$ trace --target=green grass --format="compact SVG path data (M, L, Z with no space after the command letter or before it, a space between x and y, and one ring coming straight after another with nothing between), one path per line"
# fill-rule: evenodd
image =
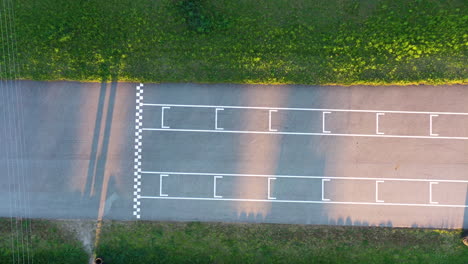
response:
M385 263L464 264L468 263L468 248L461 242L462 230L442 230L366 227L322 226L266 224L245 224L156 222L140 221L136 222L104 221L96 253L98 257L102 257L106 263L118 264L197 263L243 263L341 263L346 264L359 263ZM18 222L17 229L15 219L0 218L0 263L15 263L24 258L38 264L57 264L62 263L81 264L88 263L88 256L77 237L81 235L94 235L94 228L82 228L94 226L92 221L31 220L32 233L22 233L16 230L27 230L29 221Z
M58 0L15 0L17 62L20 66L18 78L41 80L69 79L82 81L116 79L123 81L166 82L205 82L331 84L353 84L468 83L468 3L464 0L258 0L94 0L80 1ZM11 70L7 52L0 52L0 67ZM14 78L13 73L1 71L0 78ZM6 38L0 45L8 51Z
M468 249L461 241L461 231L364 227L336 227L260 224L183 223L143 222L106 222L96 254L112 264L150 263L316 263L423 263L428 264L437 263L468 264Z
M89 257L74 234L60 227L56 222L47 220L17 221L13 219L0 218L0 263L24 263L47 264L84 264L88 262Z

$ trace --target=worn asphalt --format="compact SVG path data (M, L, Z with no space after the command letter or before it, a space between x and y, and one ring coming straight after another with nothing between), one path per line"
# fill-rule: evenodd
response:
M468 87L460 85L444 86L327 86L206 84L144 84L114 82L106 83L1 81L0 89L0 216L95 219L248 222L453 228L468 227Z

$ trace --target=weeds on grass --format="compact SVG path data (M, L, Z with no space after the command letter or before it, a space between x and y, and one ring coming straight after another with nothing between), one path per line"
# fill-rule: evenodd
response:
M10 219L0 219L0 263L12 263L13 259L16 262L33 262L39 264L60 264L64 263L77 264L87 263L88 259L88 255L83 248L79 241L75 238L74 234L59 228L57 224L52 221L42 220L31 220L33 234L26 233L24 228L10 228Z
M104 226L102 240L97 250L100 256L104 256L113 263L400 263L466 263L468 259L468 250L460 241L460 231L446 230L444 232L420 229L401 229L366 227L337 227L260 224L183 223L172 223L150 222L128 223L107 222Z
M107 1L97 0L80 1L48 0L38 1L16 1L15 17L17 48L17 61L20 66L20 78L41 80L70 79L83 81L109 79L113 76L123 81L176 82L292 83L311 84L403 84L426 83L468 83L468 7L466 1L394 0L351 1L249 0L158 0L154 1L134 0ZM0 67L7 56L3 52L0 56ZM0 78L13 78L2 71ZM8 19L8 11L3 16Z

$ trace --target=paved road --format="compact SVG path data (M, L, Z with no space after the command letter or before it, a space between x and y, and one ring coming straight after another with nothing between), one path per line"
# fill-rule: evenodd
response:
M352 87L169 84L97 83L20 81L15 84L2 82L0 92L0 216L25 216L51 218L97 218L131 220L137 219L291 223L437 227L457 228L468 225L468 86Z

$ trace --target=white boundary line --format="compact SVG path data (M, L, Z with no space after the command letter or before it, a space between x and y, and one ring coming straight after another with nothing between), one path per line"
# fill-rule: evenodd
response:
M222 111L225 109L221 108L216 108L215 111L215 130L223 130L224 128L218 126L218 111Z
M242 109L248 109L269 110L273 109L280 110L308 111L314 111L345 112L352 112L375 113L391 113L414 114L426 114L431 115L429 114L444 115L461 115L468 116L468 113L454 112L437 112L415 111L405 111L383 110L369 110L347 109L330 109L308 108L296 108L274 107L266 107L244 106L232 106L210 105L194 105L172 104L159 104L145 103L144 106L162 106L185 107L208 108L219 108Z
M331 114L331 112L324 111L326 112L322 112L322 132L328 134L332 132L330 131L329 131L325 129L325 115L327 114Z
M433 133L433 117L438 117L438 115L432 115L431 113L430 118L430 130L429 132L430 136L439 136L439 134Z
M384 181L376 181L375 189L376 189L375 193L376 203L384 203L384 200L380 200L378 199L379 195L378 196L379 191L379 187L378 189L379 183L384 183Z
M169 109L172 107L162 107L161 114L161 128L163 129L167 129L171 128L169 126L165 126L164 123L164 117L165 109Z
M326 178L322 179L322 201L330 201L330 199L326 199L324 196L324 185L325 181L329 182L330 180L329 178Z
M159 191L160 196L163 197L168 196L168 194L163 194L162 191L162 187L163 177L167 177L170 175L165 174L161 174L160 176Z
M379 118L380 116L384 116L386 114L384 113L376 113L376 134L380 135L384 135L384 133L379 131Z
M217 179L221 179L224 177L222 176L214 176L214 186L213 197L216 198L222 198L222 196L217 195L216 189L217 183Z
M463 140L468 140L468 137L464 137L432 136L422 136L400 135L376 134L351 134L329 133L301 132L292 132L270 131L250 131L228 130L214 130L192 129L172 129L150 128L143 128L143 131L159 131L182 132L190 132L213 133L228 133L251 134L267 134L294 135L317 136L336 136L359 137L396 138L422 139L440 139Z
M269 177L268 180L268 200L274 200L277 198L272 196L271 195L271 180L275 180L277 179L273 177Z
M272 129L272 112L277 112L277 110L269 110L269 131L277 132L276 131L278 130L276 129Z
M136 88L136 106L135 129L135 140L134 175L134 197L133 202L134 200L133 210L134 208L133 214L138 220L140 217L141 179L141 169L142 133L143 101L143 91L144 91L142 82Z
M387 178L365 177L346 177L324 176L315 176L293 175L277 175L255 174L237 174L215 173L209 173L187 172L170 172L148 171L142 171L141 174L156 174L179 175L193 175L208 176L245 177L256 177L279 178L298 178L321 179L328 179L351 180L366 180L375 181L379 180L386 181L404 181L427 182L435 182L458 183L468 183L468 180L454 180L432 179L419 179L397 178Z
M468 205L453 205L431 204L415 204L393 203L367 202L350 202L328 201L315 201L293 200L281 200L275 199L277 200L261 199L247 199L225 198L211 198L189 197L171 197L149 196L141 196L141 199L157 199L190 200L213 201L229 201L252 202L267 202L290 203L299 203L322 204L332 204L355 205L376 205L399 206L410 206L433 207L443 207L464 208L468 208Z

